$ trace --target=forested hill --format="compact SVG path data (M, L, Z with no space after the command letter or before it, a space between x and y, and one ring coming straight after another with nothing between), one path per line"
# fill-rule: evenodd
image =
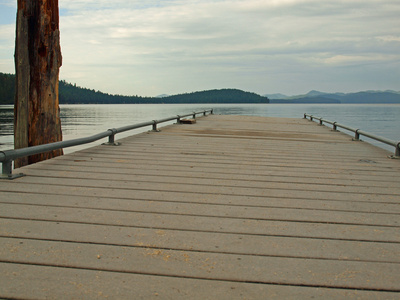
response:
M63 80L59 81L59 98L60 104L123 104L146 103L153 103L152 100L156 98L134 96L112 95L98 91L92 90L74 85L70 84Z
M113 95L77 86L62 80L59 83L59 98L60 104L156 104L163 103L167 104L182 103L258 103L268 103L269 101L267 97L235 89L230 89L214 90L190 93L163 97L164 98L133 96ZM15 92L15 75L0 73L0 104L13 104Z
M236 89L222 89L220 90L214 90L195 92L192 93L175 95L161 98L163 103L269 103L269 99L265 96L261 96L257 94Z

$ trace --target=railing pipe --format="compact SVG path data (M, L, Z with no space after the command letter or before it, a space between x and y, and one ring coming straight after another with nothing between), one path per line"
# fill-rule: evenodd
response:
M322 119L322 121L329 124L333 125L335 125L333 124L338 122L334 122L326 119Z
M167 118L165 118L160 120L156 120L157 124L166 122L175 120L178 118L175 116Z
M355 140L359 140L361 135L365 136L372 139L386 144L395 147L395 152L394 157L400 157L400 141L397 142L386 138L382 137L357 129L335 122L330 121L322 118L318 118L311 115L305 113L304 116L305 119L310 118L310 121L314 121L312 120L315 119L319 120L322 126L323 122L333 125L333 130L337 130L337 127L339 127L355 133L354 141Z
M398 146L400 142L396 142L386 138L378 136L375 135L361 130L358 130L358 132L359 134L370 138L381 142L386 144L389 145L396 147Z
M347 130L351 131L355 133L355 132L360 129L356 129L339 123L336 123L336 126Z
M122 127L116 129L116 133L120 133L144 127L152 125L154 121L150 121L146 122L130 125Z
M157 129L157 124L169 121L176 120L179 122L181 117L194 116L200 114L206 115L207 112L212 114L214 110L205 110L200 112L196 112L181 116L176 116L163 119L130 125L118 128L109 129L106 131L87 137L64 141L57 142L35 146L25 148L2 151L0 151L0 161L2 164L2 172L0 176L0 179L12 179L20 176L23 174L15 175L12 174L12 162L16 159L59 149L91 143L106 137L110 137L107 144L113 145L117 145L115 142L115 135L119 133L148 126L151 125Z
M9 150L3 151L4 156L0 155L0 162L8 160L14 160L18 158L29 156L37 154L51 151L63 148L66 148L90 143L109 136L112 135L112 131L108 130L106 131L92 136L65 141L57 142L35 146L13 150Z

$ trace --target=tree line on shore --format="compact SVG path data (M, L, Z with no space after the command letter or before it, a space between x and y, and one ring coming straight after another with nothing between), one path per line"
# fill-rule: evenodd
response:
M59 85L59 100L60 104L162 104L175 104L204 103L269 103L268 97L261 96L257 94L236 89L226 89L202 91L162 97L149 97L135 96L113 95L78 86L74 84L69 83L64 80L60 80ZM0 73L0 104L14 104L15 90L15 75Z

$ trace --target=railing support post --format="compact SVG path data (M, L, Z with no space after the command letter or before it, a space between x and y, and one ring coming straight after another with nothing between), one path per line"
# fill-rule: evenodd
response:
M181 124L181 116L179 115L177 115L177 124Z
M395 152L395 157L400 157L400 142L399 142L396 147Z
M355 136L353 140L355 141L359 141L360 139L360 135L358 131L361 129L357 129L356 131L355 129Z
M193 119L196 119L196 114L197 113L193 112Z
M156 132L160 132L159 131L157 127L158 121L157 120L153 120L152 131Z
M108 143L110 144L114 144L115 142L115 136L113 133L110 137L109 135L109 139Z
M319 123L319 125L323 125L323 122L322 118L320 118Z
M11 176L12 176L12 162L11 160L7 160L2 163L2 177L7 177L7 178Z
M12 160L7 160L2 162L2 172L0 178L1 179L13 179L18 178L24 176L22 173L18 174L12 174Z
M337 127L336 123L338 122L334 122L333 125L333 130L336 131L337 131Z
M117 129L113 128L114 129L109 129L107 130L111 132L111 135L110 135L107 143L104 143L101 145L116 146L120 145L120 143L115 142L115 134L118 132Z

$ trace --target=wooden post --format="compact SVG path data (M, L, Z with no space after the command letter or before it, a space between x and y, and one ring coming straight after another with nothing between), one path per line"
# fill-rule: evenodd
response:
M16 83L16 91L14 113L14 139L15 149L54 142L62 140L58 91L59 72L62 62L60 44L58 0L18 0L15 55ZM62 149L53 151L24 158L15 161L15 168L64 154Z

